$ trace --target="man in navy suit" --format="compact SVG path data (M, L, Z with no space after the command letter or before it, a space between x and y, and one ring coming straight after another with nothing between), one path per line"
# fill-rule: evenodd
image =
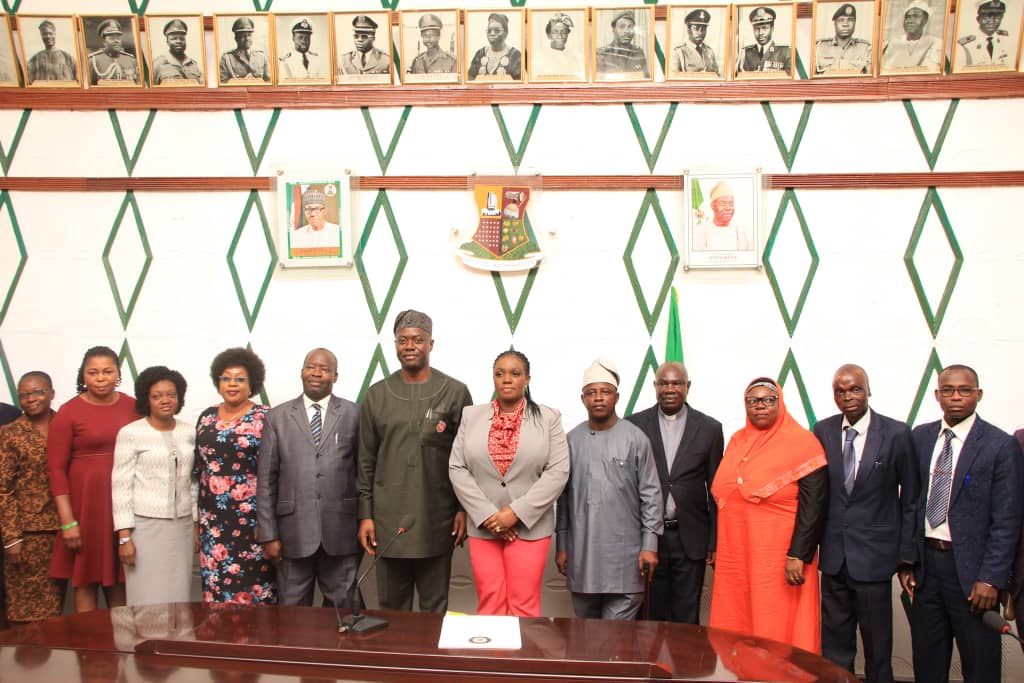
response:
M1022 516L1020 448L1013 437L981 419L975 412L982 395L976 371L964 365L949 365L939 375L936 394L944 419L917 427L912 433L920 470L921 492L918 502L916 536L919 560L915 568L900 567L900 581L912 596L911 627L915 680L939 683L947 682L954 637L960 654L964 679L973 683L998 683L1001 678L1001 646L999 634L985 626L981 618L985 611L997 609L999 591L1008 587Z
M716 545L717 507L708 492L723 454L723 435L721 423L689 406L686 401L690 385L686 368L681 363L667 362L657 369L655 383L657 405L626 418L645 432L651 442L665 506L665 530L659 541L658 558L651 585L649 613L651 619L699 624L701 598L706 565L713 563Z
M817 422L813 430L826 452L829 477L829 504L818 567L821 571L821 635L823 656L853 672L856 653L856 631L859 626L864 647L865 675L867 683L893 683L891 659L893 637L892 578L901 562L912 566L917 561L913 535L919 483L918 469L909 426L869 409L870 386L866 372L860 366L847 364L837 369L832 382L834 400L841 413Z

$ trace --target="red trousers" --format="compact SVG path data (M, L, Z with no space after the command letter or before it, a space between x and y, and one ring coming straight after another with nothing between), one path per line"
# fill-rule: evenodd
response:
M520 539L509 542L500 539L496 540L469 538L470 557L478 596L478 615L506 615L530 617L539 617L541 613L541 592L542 578L548 555L551 539L547 538L531 541Z

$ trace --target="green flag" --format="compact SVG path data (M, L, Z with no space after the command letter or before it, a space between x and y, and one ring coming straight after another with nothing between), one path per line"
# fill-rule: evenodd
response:
M671 293L671 299L669 309L669 318L666 342L666 348L664 362L674 361L682 363L684 361L678 306L678 299L676 290L673 286Z

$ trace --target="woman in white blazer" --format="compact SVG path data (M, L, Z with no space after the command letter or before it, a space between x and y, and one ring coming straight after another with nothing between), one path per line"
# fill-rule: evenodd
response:
M478 614L539 616L542 577L555 524L554 504L569 478L568 446L558 410L536 404L529 393L530 365L525 355L512 349L499 355L493 363L493 378L496 397L491 403L466 407L450 456L449 473L453 488L469 519L470 556L478 595Z

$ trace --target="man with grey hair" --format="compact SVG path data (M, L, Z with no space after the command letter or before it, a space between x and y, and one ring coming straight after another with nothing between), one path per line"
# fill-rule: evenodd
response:
M463 383L431 367L430 354L434 344L431 317L412 309L400 312L394 321L395 349L402 368L368 388L361 405L358 469L358 537L367 553L373 555L393 538L401 525L409 529L378 560L376 571L380 608L409 611L413 606L414 587L422 610L442 613L447 610L452 552L466 538L466 513L461 509L449 479L449 455L461 421L463 408L472 404L470 392Z
M556 509L556 566L566 577L577 617L631 620L637 615L643 599L644 582L658 564L658 538L664 529L664 509L658 475L650 441L639 428L616 415L619 375L612 363L605 359L598 359L584 372L581 397L589 418L568 433L567 437L570 451L570 480L559 499Z

